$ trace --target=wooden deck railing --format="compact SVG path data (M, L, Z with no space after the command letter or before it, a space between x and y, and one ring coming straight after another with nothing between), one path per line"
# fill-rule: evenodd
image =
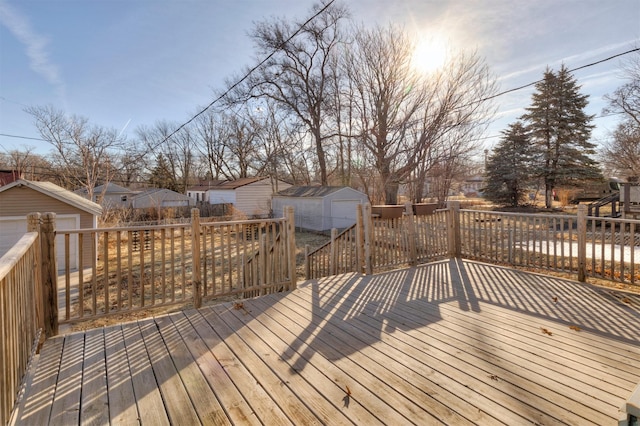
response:
M317 278L362 270L362 264L358 257L359 253L363 251L358 249L359 243L358 244L357 223L339 233L333 228L330 241L312 251L308 245L305 249L305 271L307 279L313 279Z
M23 378L32 355L36 349L42 327L41 308L40 304L42 292L39 285L40 281L40 253L38 232L27 232L0 260L0 331L1 335L0 344L0 423L7 425Z
M425 215L412 215L410 209L401 217L390 219L371 217L369 207L365 207L364 217L351 228L340 234L333 232L330 242L312 251L307 249L306 262L307 279L349 272L372 273L406 265L413 265L448 256L457 256L486 262L573 274L582 282L591 277L635 285L640 283L640 220L605 218L587 216L587 206L579 206L578 216L533 214L467 210L461 210L453 202L450 208Z
M406 207L406 212L403 216L394 218L372 217L370 205L360 206L359 204L356 224L339 234L333 229L330 241L312 251L307 249L305 259L306 277L310 279L350 272L374 273L407 265L412 265L447 256L450 251L448 244L448 214L446 210L439 210L432 214L424 214L414 215L410 205Z
M577 216L529 214L464 210L460 210L459 231L461 246L460 255L465 258L475 259L487 262L576 274L580 281L584 281L587 276L621 282L634 285L640 283L640 268L638 264L640 248L640 221L636 220L593 217L587 216L587 207L581 204Z
M90 319L118 313L138 311L151 308L188 303L198 306L203 302L222 297L232 296L248 291L271 291L275 289L288 289L295 286L295 267L292 279L290 258L295 255L295 238L286 218L222 222L200 222L198 210L194 209L191 223L137 227L105 228L58 231L58 242L64 246L66 262L59 276L58 291L58 305L61 312L60 323ZM247 282L245 260L254 258L261 248L261 240L268 246L276 241L278 233L283 233L285 243L277 245L278 253L266 257L268 271L260 272L262 279ZM78 269L71 268L70 259L75 253Z

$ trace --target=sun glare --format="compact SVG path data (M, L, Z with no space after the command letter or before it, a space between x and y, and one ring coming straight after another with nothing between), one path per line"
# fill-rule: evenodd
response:
M417 43L413 54L412 63L417 70L424 73L429 73L433 72L441 67L445 64L447 57L447 45L440 37L422 37Z

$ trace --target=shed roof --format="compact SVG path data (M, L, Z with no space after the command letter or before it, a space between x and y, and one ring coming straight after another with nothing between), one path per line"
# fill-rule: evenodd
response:
M276 195L280 196L299 197L324 197L338 191L350 187L340 186L293 186L278 192Z
M96 215L102 215L102 207L98 204L63 188L51 182L39 182L20 179L1 187L0 188L0 193L5 192L12 188L25 186L31 189L87 212Z
M162 196L165 200L169 198L173 200L191 200L187 195L176 192L175 191L163 188L150 188L139 193L131 198L137 199L141 199L147 197L158 196Z

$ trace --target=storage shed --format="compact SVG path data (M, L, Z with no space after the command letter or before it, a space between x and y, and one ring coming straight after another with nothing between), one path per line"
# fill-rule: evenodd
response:
M0 256L7 252L27 231L27 214L35 212L45 213L50 212L56 213L56 230L63 230L89 228L97 228L97 218L103 213L101 206L74 193L49 182L35 182L20 179L7 185L0 187ZM83 243L83 259L84 267L91 267L91 244L90 235L86 234ZM78 267L77 240L71 237L70 242L70 268L74 269ZM56 240L57 260L59 268L63 266L65 259L63 237L61 234Z
M295 223L297 227L315 231L325 231L335 228L342 229L353 225L356 221L356 205L369 202L366 194L348 187L332 186L294 186L274 194L272 204L273 212L275 217L282 217L285 206L293 206L295 214Z
M176 207L187 207L195 205L196 201L189 196L167 189L152 188L138 194L131 198L131 207L135 209L148 208L153 208L158 209Z

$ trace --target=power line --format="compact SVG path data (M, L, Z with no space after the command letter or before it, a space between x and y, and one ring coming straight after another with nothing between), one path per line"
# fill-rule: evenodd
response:
M278 52L280 47L286 44L299 34L309 23L321 14L335 2L335 0L330 0L327 4L307 20L292 34L260 62L252 68L240 79L219 96L212 101L204 108L180 126L167 136L155 146L161 145L186 126L193 122L196 118L204 113L214 105L225 97L233 90L243 82L254 72L271 58Z
M534 85L540 83L544 81L543 79L539 79L539 80L517 87L503 91L491 96L486 97L463 106L465 107L471 105L474 103L478 103L493 99L497 97L523 89ZM635 48L621 53L584 65L568 70L568 72L572 72L590 67L616 58L622 56L635 52L640 51L640 48Z
M8 134L0 133L0 136L23 139L41 141L48 142L50 142L44 139L31 137L16 135L12 135Z

